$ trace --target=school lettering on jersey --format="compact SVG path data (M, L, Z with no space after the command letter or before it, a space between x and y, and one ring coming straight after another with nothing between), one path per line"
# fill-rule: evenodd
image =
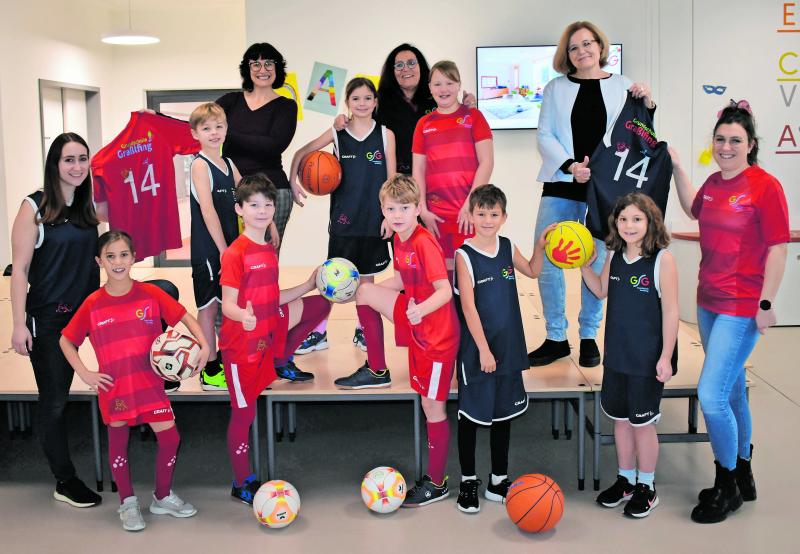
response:
M138 259L160 254L163 250L180 247L182 243L180 229L173 158L177 154L194 154L200 150L200 145L191 135L188 123L174 118L141 112L133 112L127 125L116 137L91 159L95 202L108 202L108 212L110 227L128 232L133 238Z
M138 416L152 412L163 407L165 401L163 381L151 368L149 355L152 342L162 333L161 318L174 327L186 313L185 308L166 293L154 285L134 281L131 290L125 295L116 297L109 295L103 287L90 295L79 308L68 325L62 331L62 335L76 346L80 346L88 335L96 355L100 372L109 374L115 382L109 392L99 391L100 407L104 422L136 420Z
M596 149L590 160L591 177L588 183L586 225L594 237L604 241L609 232L608 221L618 198L632 192L640 192L652 198L664 214L666 210L672 173L672 162L668 152L667 143L658 141L654 132L652 118L642 99L634 99L629 92L626 101L617 119Z
M642 257L629 262L622 252L614 252L609 267L608 295L604 347L604 367L622 374L656 377L656 366L663 347L662 310L658 286L660 257L657 252L648 258ZM673 375L677 370L677 344L672 357Z
M471 277L471 284L457 282L456 295L466 286L472 286L475 304L486 339L497 364L496 371L498 375L505 375L527 369L529 364L516 284L516 274L513 262L514 248L509 238L498 236L496 252L492 255L477 249L467 240L456 252L465 261ZM464 373L467 383L489 375L481 372L480 355L476 343L467 325L460 299L456 296L455 303L461 327L460 340L457 362L457 370Z
M255 329L248 331L244 330L241 322L232 320L223 315L222 326L220 330L220 349L231 353L231 359L257 364L273 345L274 332L278 327L278 318L284 316L280 312L279 305L280 291L278 283L279 270L276 251L271 244L257 244L245 235L240 235L223 254L220 282L222 286L227 286L238 289L237 305L241 308L246 308L247 302L251 302L257 322Z
M379 237L382 218L378 193L387 176L386 156L384 140L385 128L373 123L373 128L366 136L360 139L353 136L349 130L333 131L334 145L334 152L339 160L342 170L342 181L331 195L329 233L336 236L366 236Z
M712 174L700 188L692 204L692 214L699 222L701 256L697 304L715 313L738 316L755 317L763 286L765 265L769 246L790 242L788 209L784 192L778 180L755 164L732 179L723 180L720 172Z
M420 119L415 130L412 148L413 153L424 155L426 159L425 171L426 199L428 209L438 215L447 219L455 217L469 195L478 165L475 143L492 138L492 132L480 110L461 105L453 114L440 114L438 110L426 115Z
M447 280L448 276L441 247L431 233L418 224L407 241L401 241L396 233L393 240L394 269L400 272L406 295L409 299L413 298L416 304L420 304L431 296L435 291L434 282L440 280ZM438 356L444 359L454 359L458 346L459 328L454 306L452 300L424 317L420 324L411 326L412 333L419 347L434 357Z

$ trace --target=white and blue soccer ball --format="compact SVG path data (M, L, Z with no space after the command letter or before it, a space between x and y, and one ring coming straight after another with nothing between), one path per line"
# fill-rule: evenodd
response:
M333 258L326 260L320 267L316 279L316 284L320 294L329 300L337 303L346 302L353 299L359 284L359 273L354 264L348 260L343 258Z

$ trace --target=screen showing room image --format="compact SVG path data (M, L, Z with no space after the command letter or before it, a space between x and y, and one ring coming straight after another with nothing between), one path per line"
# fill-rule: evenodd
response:
M552 62L557 46L551 46L507 46L477 47L477 75L478 107L486 118L492 129L537 129L544 86L552 79L560 75L552 68ZM611 44L609 53L608 62L604 69L610 73L621 74L622 58L622 44Z

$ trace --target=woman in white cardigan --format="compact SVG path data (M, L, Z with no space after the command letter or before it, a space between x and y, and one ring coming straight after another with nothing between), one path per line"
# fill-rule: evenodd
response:
M543 164L537 179L544 183L534 235L538 237L549 224L564 220L585 221L586 205L586 185L591 175L589 159L603 136L615 121L624 104L629 89L636 98L643 98L648 109L655 110L649 87L642 83L633 83L626 76L610 74L602 69L607 62L609 45L606 35L592 23L585 21L571 23L562 33L553 62L554 69L563 75L548 83L544 90L539 124L538 145ZM563 271L546 259L538 281L546 323L547 339L540 347L528 354L531 366L544 366L571 353L566 335L565 290ZM602 317L602 303L582 283L581 310L579 315L580 365L592 368L600 363L600 354L595 339ZM592 267L599 273L605 260L605 248L602 242L595 240L598 256Z

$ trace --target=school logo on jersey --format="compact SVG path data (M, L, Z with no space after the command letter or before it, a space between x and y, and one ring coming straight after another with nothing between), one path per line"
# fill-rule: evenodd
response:
M645 143L651 148L654 148L658 142L653 129L635 117L631 120L629 120L624 123L624 127L632 133L642 138Z
M501 269L501 274L504 279L511 280L515 280L514 267L512 266L508 266Z
M417 268L416 259L416 252L410 252L406 253L402 260L398 259L398 265L403 264L407 267L412 268Z
M645 275L635 276L635 275L630 278L630 284L637 290L642 293L649 293L650 291L649 286L651 281L649 277Z
M149 325L153 325L153 320L151 316L151 309L150 305L146 305L144 308L140 308L135 311L135 314L138 319Z
M456 123L460 126L466 128L472 128L473 124L473 120L472 116L468 114L462 117L460 117L456 119Z
M142 152L152 152L152 132L148 130L147 136L132 140L129 142L120 144L119 148L116 153L117 158L121 159L135 155Z
M728 198L729 205L733 210L738 212L743 210L747 207L743 204L749 199L745 193L740 195L733 195Z
M367 160L375 165L383 165L383 155L381 151L376 149L374 152L366 152L365 156Z

